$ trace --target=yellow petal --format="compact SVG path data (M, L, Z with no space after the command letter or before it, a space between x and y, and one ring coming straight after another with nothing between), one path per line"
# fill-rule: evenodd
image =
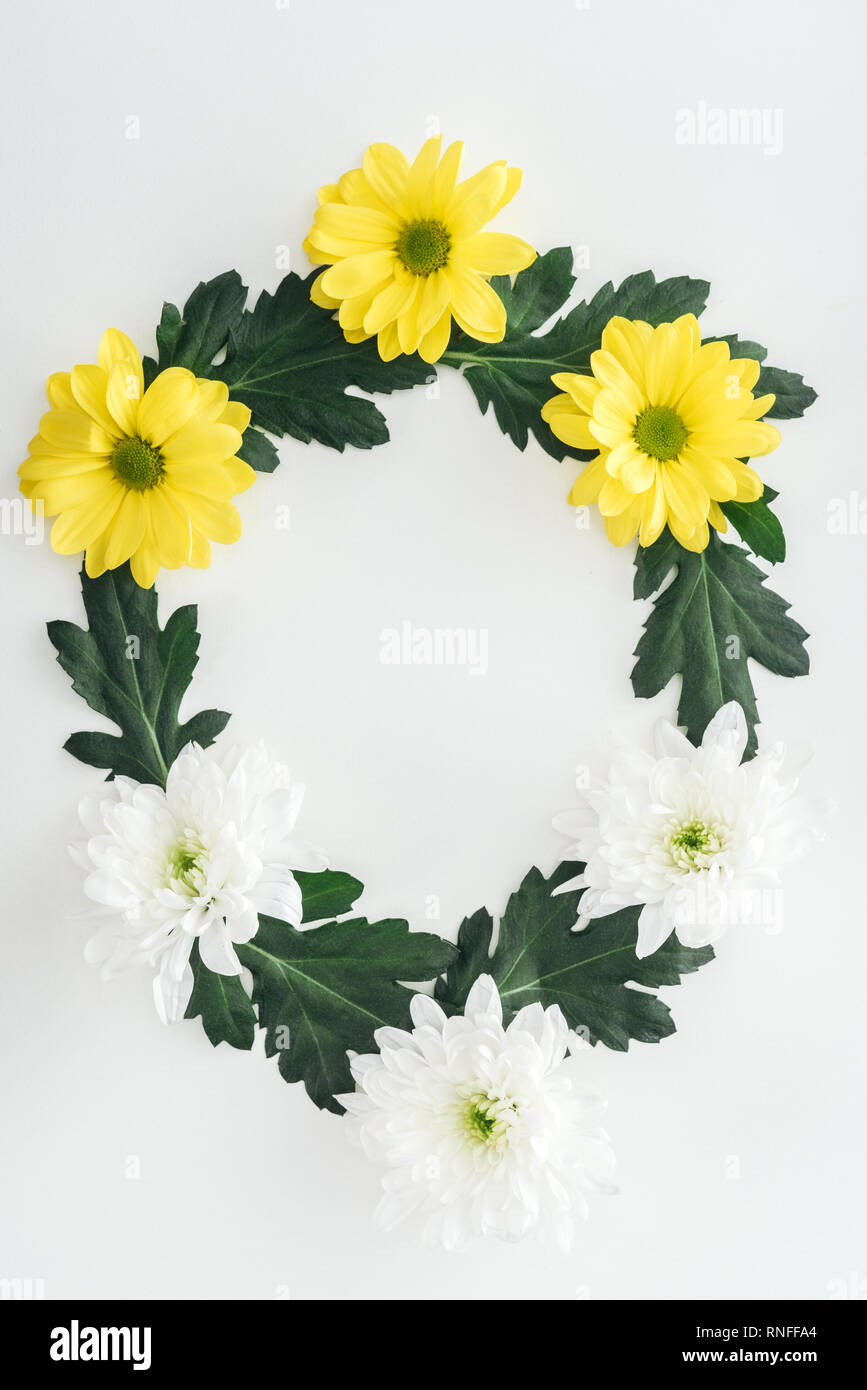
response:
M628 444L622 447L623 453L619 476L623 485L630 493L637 494L644 493L655 483L658 472L658 462L646 455L633 444L631 452L627 452L629 448Z
M110 454L116 441L115 437L109 434L88 415L79 409L58 409L47 412L40 421L40 434L45 442L60 452Z
M506 171L506 177L503 191L493 206L491 214L491 219L513 198L522 185L523 173L520 168L508 167Z
M675 324L662 324L654 330L653 336L648 346L645 363L645 380L647 397L651 405L673 405L678 399L688 378L692 356L688 327L682 328Z
M620 480L609 475L600 489L598 500L598 505L601 513L605 516L616 516L632 506L635 501L634 497L623 485Z
M230 500L237 490L234 485L234 480L223 464L213 461L207 462L179 462L167 464L164 477L165 487L171 490L179 490L192 492L217 499Z
M142 395L142 381L133 364L127 358L114 362L108 375L106 391L106 404L111 416L120 432L127 437L135 435L138 428L138 413Z
M211 550L210 543L204 535L196 530L192 532L192 544L188 564L193 567L202 569L209 568L211 560Z
M326 294L322 288L322 281L326 272L323 271L314 281L310 290L310 297L313 303L324 309L334 310L339 306L340 300Z
M456 141L449 145L442 157L433 179L432 208L434 215L441 220L445 218L453 197L462 159L464 146L462 141Z
M430 212L434 195L434 180L441 149L441 136L437 135L429 138L424 144L413 162L407 179L404 203L404 215L408 217L421 217Z
M222 467L226 470L233 484L233 492L237 494L246 491L256 480L257 475L255 470L240 458L235 457L223 461Z
M730 458L725 461L735 481L737 489L734 500L741 502L748 502L756 500L761 496L764 490L764 484L757 473L739 460Z
M399 221L393 212L361 206L351 206L341 203L334 203L317 209L314 219L315 226L329 235L344 239L367 242L390 242L395 240L399 230Z
M500 204L507 182L507 173L504 160L491 164L457 186L454 198L447 214L447 226L454 239L469 238L479 231L494 215L495 210Z
M570 395L564 392L546 400L541 409L541 416L547 423L553 415L565 413L574 413L575 405Z
M340 299L363 294L379 282L388 279L393 273L397 258L394 250L384 250L350 257L329 268L323 276L322 282L325 293Z
M372 189L388 208L401 215L406 185L409 174L409 164L402 152L390 144L379 142L368 147L363 157L363 172Z
M668 526L681 546L692 552L699 553L705 549L709 540L709 532L707 522L703 521L694 527L683 525L676 516L670 513L668 517Z
M451 329L451 315L448 307L438 321L422 338L418 350L419 354L423 360L429 363L434 363L439 360L448 345Z
M410 354L416 351L422 336L419 326L419 311L424 290L424 280L419 276L413 285L410 297L404 309L396 320L399 344L403 353Z
M375 334L387 324L397 319L406 309L416 293L416 285L412 283L402 283L392 280L375 298L363 319L363 326L366 333ZM350 327L355 325L344 321L341 316L341 326Z
M588 415L592 413L594 404L601 388L595 377L569 373L557 373L552 378L552 382L569 395L578 407Z
M712 498L723 501L734 499L737 489L737 485L731 471L721 459L689 443L682 450L682 459L691 466Z
M611 543L617 546L627 545L634 537L639 526L642 514L642 499L637 497L631 500L630 505L616 515L605 516L605 525L606 533Z
M167 468L175 464L188 463L220 463L224 459L235 455L241 447L242 437L240 432L228 425L216 423L203 425L193 421L170 436L161 447L161 453Z
M644 390L644 366L646 358L647 347L653 336L653 330L649 324L640 320L630 320L615 315L608 323L602 333L601 348L617 359L640 388Z
M505 335L503 331L488 332L470 324L463 318L452 303L451 310L455 322L463 332L479 341L495 343L502 341Z
M137 348L130 338L120 330L110 329L103 334L98 351L98 365L109 375L114 364L119 361L128 361L131 369L138 376L140 384L139 397L143 390L143 375L141 358Z
M468 266L486 275L503 275L516 273L529 266L536 258L536 252L528 243L515 236L503 233L478 233L459 243L455 250L454 263Z
M85 569L89 578L98 578L108 568L106 560L106 551L112 535L111 526L104 528L101 534L88 543L85 554Z
M740 458L765 455L776 448L782 440L777 428L765 423L742 420L717 431L695 431L691 436L691 441L697 446L717 455L733 455Z
M438 324L450 301L450 286L448 276L440 269L426 277L419 312L419 331L424 336Z
M194 529L199 530L212 540L222 544L231 544L239 539L242 529L241 517L231 502L210 499L200 495L172 488L173 501L179 503L187 513Z
M217 423L229 426L243 435L250 423L251 417L251 410L245 405L237 401L229 401L218 418Z
M591 354L590 363L594 376L601 386L608 389L620 397L626 408L623 414L625 418L635 418L647 404L647 398L628 371L613 354L601 348Z
M650 546L657 540L665 526L667 514L667 507L661 473L661 469L657 468L655 480L652 487L643 499L639 537L639 543L644 547Z
M165 370L158 375L146 391L141 401L138 416L138 431L141 437L159 447L169 438L186 425L193 415L198 399L198 389L196 379L192 373L186 369L173 367Z
M597 500L601 487L607 479L606 460L604 455L600 455L585 468L573 485L569 495L569 504L576 506L589 505Z
M23 480L56 479L81 474L91 474L109 464L110 454L82 454L65 456L53 454L38 454L24 461L18 469L18 476Z
M732 358L729 364L729 372L739 377L742 390L751 391L758 380L761 368L758 360L747 358Z
M133 577L138 585L143 588L150 588L153 584L160 567L159 553L149 530L145 538L130 558L130 567Z
M571 447L583 450L596 450L599 446L589 428L589 420L587 416L577 412L573 409L572 413L563 412L547 416L547 422L555 436Z
M754 399L743 411L743 419L757 420L767 414L774 404L776 397L774 393L768 393Z
M589 429L596 443L595 447L602 447L606 449L611 449L615 448L631 436L631 427L620 424L614 427L602 423L592 416L589 420Z
M124 563L138 547L144 535L147 523L148 506L143 492L132 489L127 489L118 510L111 523L110 535L104 554L106 568L113 569Z
M727 519L716 501L711 501L708 514L708 522L712 525L719 531L723 533L727 531Z
M382 361L391 361L401 354L401 350L396 321L384 326L377 335L377 348Z
M174 569L190 561L193 529L189 510L182 499L183 495L177 492L168 484L152 490L150 494L150 516L147 543L148 547L153 546L159 565Z
M119 508L126 491L118 481L97 490L97 492L79 505L64 511L53 524L51 535L51 543L54 550L61 554L72 554L83 549L100 535L111 522Z
M204 424L219 421L223 423L230 423L223 418L228 404L229 393L227 385L222 381L203 378L197 378L198 396L195 411L195 417L198 423Z
M93 498L116 478L110 466L104 465L101 469L50 479L28 482L26 495L32 500L41 499L46 515L54 515L66 509L75 507Z
M77 403L71 389L71 374L67 372L57 372L49 376L46 385L46 392L50 405L56 409L62 409L77 408Z
M621 432L621 434L631 436L638 413L625 395L614 389L602 387L593 402L593 423Z
M97 365L77 365L71 374L71 391L79 408L96 421L111 438L120 439L125 432L118 425L107 407L107 400L108 375Z
M340 179L337 186L337 197L328 201L341 201L349 205L373 208L382 212L388 212L387 206L375 192L362 169L355 169L347 172Z
M450 267L447 272L450 286L451 300L455 312L473 329L479 329L486 333L498 335L498 341L505 335L506 321L506 312L502 302L488 283L473 271Z
M662 466L661 471L666 501L671 512L687 527L697 526L706 519L710 501L707 491L692 474L678 464L676 460Z
M387 279L377 283L373 288L362 294L345 299L341 302L338 315L338 320L345 333L350 330L363 328L364 320L378 295L392 285L398 282L393 279Z

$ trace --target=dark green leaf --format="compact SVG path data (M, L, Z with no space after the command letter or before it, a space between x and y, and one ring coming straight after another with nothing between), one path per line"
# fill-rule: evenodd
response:
M194 942L190 960L194 976L194 986L185 1015L189 1019L201 1016L203 1029L214 1047L224 1041L233 1047L249 1051L253 1045L256 1022L256 1013L239 977L217 974L203 966L199 953L198 942Z
M389 436L384 418L372 402L346 393L349 386L369 392L390 392L426 382L436 373L416 356L382 362L374 339L360 344L348 344L334 316L312 304L309 295L312 276L305 280L290 272L273 295L263 291L252 311L246 310L230 332L225 362L208 373L227 382L232 396L250 407L255 425L277 435L288 434L308 444L312 439L341 451L348 444L365 449L386 442Z
M542 335L537 330L565 305L574 283L570 248L556 248L538 259L511 284L508 277L496 277L490 282L507 307L507 330L503 342L492 344L478 342L462 333L455 333L441 362L463 371L483 414L492 403L499 428L523 451L531 432L546 452L559 460L568 455L586 460L595 454L574 449L557 439L540 417L543 403L557 393L550 376L560 371L590 373L590 355L600 347L602 331L613 314L642 319L655 325L688 312L701 313L709 290L708 282L681 277L658 282L650 271L631 276L616 289L609 282L587 303L580 304Z
M363 883L345 872L327 869L321 872L311 872L295 871L294 876L302 890L303 912L302 919L303 923L320 922L342 916L350 911L363 890Z
M720 504L723 512L752 552L771 563L778 563L785 559L786 545L782 526L777 516L771 510L769 505L779 494L766 484L762 497L753 502L745 503L731 501Z
M657 541L648 548L638 546L635 557L635 571L633 589L633 595L636 600L649 598L658 591L677 563L681 549L667 526Z
M435 998L450 1012L455 1012L462 1008L471 987L479 975L489 970L490 963L489 959L494 923L492 917L483 907L463 921L459 929L457 945L458 954L446 973L437 980L435 988Z
M72 679L74 689L96 711L117 724L121 734L77 733L64 746L81 761L142 782L163 785L170 765L183 746L192 740L207 747L228 722L229 714L207 709L181 725L177 719L181 702L198 660L197 609L192 605L175 610L162 630L158 623L156 590L138 587L127 564L96 579L81 575L83 599L89 625L87 630L65 620L48 623L48 634L58 653L58 662Z
M806 384L800 374L777 368L763 366L755 391L756 395L773 392L776 398L774 404L768 412L768 418L788 419L801 417L817 398L815 390Z
M742 705L749 729L748 755L756 751L757 708L747 660L751 657L776 674L788 676L806 675L810 661L802 643L809 634L788 615L789 604L765 586L765 577L740 547L720 541L712 530L707 548L697 555L665 538L665 564L654 568L652 555L657 545L639 553L637 582L670 567L670 554L678 567L674 581L657 597L636 650L637 661L631 676L636 696L651 697L663 689L675 674L683 675L677 718L695 744L699 742L708 723L721 706L734 699Z
M374 1051L374 1031L383 1026L410 1027L409 1004L413 993L397 981L428 981L451 963L456 948L433 934L411 933L405 921L389 920L373 923L361 918L298 931L282 922L262 916L256 938L237 948L239 958L254 976L253 999L258 1008L260 1025L267 1029L266 1053L279 1056L279 1072L287 1082L303 1081L310 1097L322 1108L343 1112L334 1095L354 1089L346 1051Z
M274 471L280 461L278 452L272 440L265 434L251 425L244 433L238 456L251 467L257 471L268 473Z
M651 988L678 984L681 978L714 958L711 946L695 950L683 947L673 934L656 953L639 961L635 954L639 908L630 908L593 921L581 932L572 931L578 914L581 889L552 896L553 890L582 872L582 863L563 863L548 880L535 868L530 870L518 891L511 896L500 924L496 949L489 957L490 917L481 911L465 922L459 944L461 955L437 990L437 996L450 1012L462 1008L471 985L481 972L491 973L498 986L506 1023L526 1004L559 1005L569 1025L590 1043L601 1042L615 1050L626 1050L631 1039L654 1043L676 1031L668 1007L655 995L629 986L633 984Z
M199 376L211 377L213 359L226 344L230 332L240 318L246 301L247 291L238 273L232 270L199 284L186 301L182 314L170 303L164 304L161 320L156 332L159 355L156 369L160 371L172 366L187 368Z

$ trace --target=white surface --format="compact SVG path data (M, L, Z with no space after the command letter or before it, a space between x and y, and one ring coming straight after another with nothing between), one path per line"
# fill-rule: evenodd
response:
M772 362L802 370L821 395L805 421L783 424L783 445L765 466L789 535L790 558L773 580L811 633L812 677L792 682L753 672L769 738L809 739L816 751L809 784L841 804L828 841L788 883L783 934L730 936L713 966L666 994L680 1031L663 1045L589 1055L587 1082L606 1093L623 1194L597 1202L571 1256L483 1243L458 1256L425 1252L406 1231L380 1236L369 1225L379 1177L345 1142L340 1123L281 1081L272 1062L210 1046L195 1023L167 1032L156 1020L144 974L105 985L83 964L80 877L65 855L78 797L100 779L60 750L72 729L98 725L54 663L44 621L80 617L75 561L3 536L4 845L2 1276L43 1278L47 1296L450 1298L827 1297L834 1281L867 1276L863 1238L864 722L863 578L866 537L827 533L827 503L863 486L862 9L853 3L551 2L283 5L229 1L51 4L6 6L1 97L6 141L3 370L6 495L42 409L46 374L93 358L103 328L122 326L148 351L163 297L180 303L197 281L235 265L255 291L276 286L275 247L289 245L297 269L317 186L357 163L366 143L383 138L414 151L434 121L467 143L467 170L501 156L525 169L525 187L501 221L543 249L568 241L590 249L582 292L651 265L658 275L693 273L713 281L706 326L766 342ZM444 369L439 400L418 391L383 399L393 442L367 455L283 442L281 467L241 500L246 537L202 572L160 577L161 611L198 601L203 653L187 711L215 704L232 711L235 736L264 737L309 785L302 829L366 882L367 913L404 915L423 928L426 895L440 895L444 933L484 902L497 911L533 861L552 868L561 845L549 817L571 800L575 766L593 760L609 727L644 735L676 706L673 686L650 704L633 701L627 676L646 607L630 603L630 554L608 547L599 524L578 532L564 499L576 467L512 448L455 375ZM488 628L491 671L482 679L461 670L381 666L378 634L406 617L421 626ZM675 143L675 111L699 104L783 110L783 151ZM276 529L276 507L290 504L292 529ZM125 1178L129 1155L140 1159L140 1179Z

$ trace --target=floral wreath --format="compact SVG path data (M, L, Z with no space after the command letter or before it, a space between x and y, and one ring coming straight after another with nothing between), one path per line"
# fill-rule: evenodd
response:
M726 925L769 922L782 865L817 834L818 810L803 800L780 744L758 750L750 658L783 677L807 674L806 635L747 552L773 565L786 555L776 496L747 461L773 452L782 439L772 420L798 418L816 397L800 376L765 364L766 348L735 336L701 337L707 282L642 272L572 307L572 254L565 246L540 255L518 237L483 229L520 188L521 173L500 161L461 181L462 144L428 139L412 163L388 143L369 146L359 167L323 188L304 250L321 269L306 280L291 272L252 306L235 270L198 285L182 309L164 304L151 359L115 328L102 335L96 362L48 377L49 404L19 475L33 508L53 517L52 548L63 556L85 552L81 581L87 628L56 620L47 631L75 691L120 732L75 732L65 749L109 778L80 808L86 838L72 850L103 923L86 952L106 975L141 962L153 967L155 1006L165 1022L199 1017L210 1042L250 1050L258 1027L286 1082L302 1082L315 1105L343 1115L370 1158L384 1167L381 1223L421 1216L426 1238L454 1247L472 1235L544 1235L566 1248L587 1190L612 1191L612 1154L595 1099L580 1091L580 1049L658 1042L675 1031L669 1009L655 992L707 964ZM195 606L180 607L160 628L154 582L160 568L209 567L212 545L236 542L243 524L232 499L279 463L273 436L367 450L388 441L386 421L370 397L430 382L436 364L460 371L480 406L521 451L532 435L545 452L579 470L567 498L574 507L598 506L608 538L619 547L636 540L634 597L653 600L630 677L636 696L651 697L681 676L676 722L659 724L653 750L617 748L610 772L555 822L571 842L550 878L531 867L497 923L484 907L463 920L455 944L400 920L370 921L353 913L363 884L294 834L303 791L263 748L212 747L230 716L212 708L178 722L200 645ZM747 547L719 541L730 525Z

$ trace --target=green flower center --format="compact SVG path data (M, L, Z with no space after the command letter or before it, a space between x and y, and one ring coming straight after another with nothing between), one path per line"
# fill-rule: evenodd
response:
M138 490L146 490L156 485L163 475L164 467L159 450L138 437L127 437L116 445L111 456L111 463L118 478L128 487Z
M442 223L431 218L409 222L401 231L396 245L397 253L405 267L412 273L419 276L428 276L446 264L451 245L451 237Z
M518 1119L519 1107L516 1101L507 1097L498 1097L483 1093L470 1097L463 1114L466 1131L470 1139L498 1151L509 1142L510 1131Z
M175 844L169 857L168 870L169 879L178 881L186 888L197 891L203 882L202 863L205 849L191 835Z
M668 842L670 851L674 860L680 867L691 870L706 868L717 853L724 848L725 831L718 826L708 825L702 821L694 820L679 826L676 831L670 835Z
M678 413L671 406L647 406L638 417L633 430L633 438L640 449L646 454L660 461L669 461L677 457L686 441L688 432Z
M488 1142L492 1139L497 1123L496 1116L492 1115L484 1102L471 1102L467 1115L467 1124L472 1136L479 1139L483 1142Z

